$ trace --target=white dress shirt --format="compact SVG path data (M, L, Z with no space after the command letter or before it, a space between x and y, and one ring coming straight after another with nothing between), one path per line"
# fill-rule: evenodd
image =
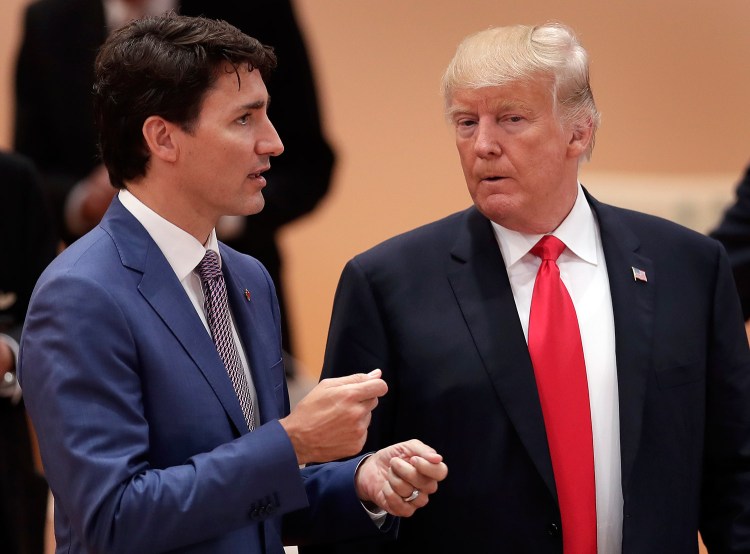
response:
M598 554L620 554L622 538L622 499L618 386L616 365L614 319L607 271L598 224L579 184L576 202L566 219L551 233L565 243L566 248L557 260L562 280L570 295L578 317L587 375L592 426L595 474ZM528 235L507 229L493 222L493 229L505 263L520 320L527 343L530 308L535 278L542 260L529 252L543 235Z
M210 336L210 331L207 321L204 305L204 295L200 279L195 270L209 248L218 254L220 266L221 262L215 231L212 231L207 243L203 246L195 237L163 218L144 204L127 190L121 190L117 196L123 205L144 227L164 255L183 287ZM235 321L230 309L232 331L244 372L249 384L252 401L254 406L255 426L259 425L259 409L256 391L254 387L246 354L236 328Z

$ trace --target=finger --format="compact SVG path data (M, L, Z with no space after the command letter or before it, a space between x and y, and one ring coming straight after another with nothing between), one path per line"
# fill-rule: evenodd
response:
M410 517L422 504L417 503L419 497L412 502L406 502L403 496L399 495L391 486L389 482L386 482L383 487L382 491L386 505L384 509L393 515L400 517Z
M321 384L325 383L329 387L339 386L358 383L374 379L380 379L382 375L382 370L378 369L374 369L368 373L356 373L339 377L329 378L321 380Z
M435 462L418 456L414 456L409 459L409 464L413 466L420 474L428 478L438 481L442 481L447 477L448 471L447 465L443 462L441 457Z
M394 475L392 480L389 476L389 481L398 484L396 490L404 496L408 496L412 490L417 489L427 494L434 493L437 489L437 480L431 476L423 474L418 467L404 460L397 458L391 459L390 472Z
M351 394L354 401L359 401L367 399L380 397L386 394L388 390L388 386L382 379L378 377L380 370L375 370L369 374L356 374L338 378L325 379L318 384L316 388L331 390L332 392L336 392L340 391L345 394Z
M368 399L361 401L362 406L370 412L371 412L377 407L378 403L379 402L377 398L371 398L373 399Z
M429 483L416 483L413 481L419 481L416 478L416 471L411 478L406 477L393 467L393 462L397 461L403 463L403 461L396 458L392 462L392 464L388 471L386 479L388 483L397 495L403 498L410 496L415 489L419 490L421 486L425 486Z
M411 439L398 445L407 455L401 457L407 458L414 456L420 456L436 463L442 461L442 456L435 451L435 449L428 445L417 439Z
M387 384L381 379L372 379L360 382L348 384L342 387L342 391L346 391L347 394L351 394L353 399L363 401L380 397L385 395L388 390Z

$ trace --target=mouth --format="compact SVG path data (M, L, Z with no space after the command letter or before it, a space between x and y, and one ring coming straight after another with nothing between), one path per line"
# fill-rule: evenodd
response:
M263 173L264 173L270 169L270 166L266 166L257 171L258 172L248 174L248 178L251 179L258 179L263 178L264 180Z
M481 177L480 181L490 182L494 183L502 180L506 178L505 177L497 175L489 175L487 176Z

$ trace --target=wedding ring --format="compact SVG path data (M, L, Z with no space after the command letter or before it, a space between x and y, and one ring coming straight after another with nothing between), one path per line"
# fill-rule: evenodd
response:
M417 498L419 496L420 492L418 489L414 489L412 493L407 497L402 497L404 502L411 502Z

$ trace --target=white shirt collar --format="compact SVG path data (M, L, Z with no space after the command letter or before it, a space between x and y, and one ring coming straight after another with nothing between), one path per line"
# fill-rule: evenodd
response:
M579 182L577 197L573 207L568 215L563 221L551 234L563 241L569 250L579 258L593 265L597 265L597 234L595 217L591 208L585 198L582 188ZM530 251L543 235L522 233L505 228L495 222L491 222L498 243L507 269L515 264Z
M164 255L177 276L181 282L190 275L204 256L207 249L215 250L221 262L215 230L212 231L205 245L201 244L196 238L167 220L152 210L127 190L120 190L117 196L125 208L142 224Z

